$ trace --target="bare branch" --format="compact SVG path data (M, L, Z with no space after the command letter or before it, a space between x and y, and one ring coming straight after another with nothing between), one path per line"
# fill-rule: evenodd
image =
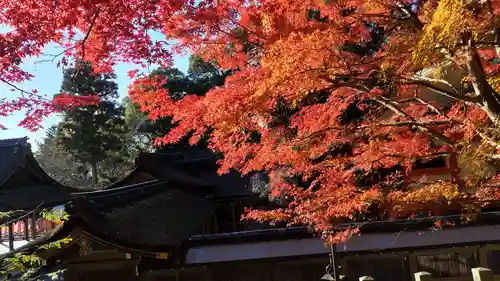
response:
M439 84L443 84L452 89L454 93L459 94L460 94L460 92L454 85L449 82L445 80L441 79L432 78L424 76L416 76L415 78L419 80L423 80L432 83Z
M396 101L394 101L400 103L405 103L415 101L425 105L431 110L438 114L442 114L439 109L427 102L417 97L413 97L407 99Z
M485 156L489 158L489 159L496 160L500 160L500 154L486 154Z
M416 28L421 29L425 26L423 24L420 20L416 14L412 11L405 7L404 6L401 2L397 2L396 6L397 6L398 9L408 17Z
M433 121L423 122L411 121L407 121L388 123L384 123L374 124L374 126L388 127L389 126L399 127L406 126L424 126L422 127L429 126L437 126L441 125L452 124L452 120L445 120L441 121Z
M490 138L485 134L481 132L477 131L475 132L481 137L484 142L496 148L496 149L500 149L500 143L497 142Z
M357 129L367 129L377 127L401 127L408 126L410 127L414 126L418 127L437 126L451 124L454 122L451 120L444 120L442 121L429 121L425 122L409 121L396 122L380 123L370 125L362 126L356 126ZM304 140L320 135L329 131L345 131L347 127L330 127L311 133L303 138Z
M39 209L45 202L44 203L43 201L34 208L30 211L25 213L23 211L23 214L12 219L8 220L4 222L3 221L3 225L9 225L16 222L17 221L21 220L29 216L35 212L40 210Z
M94 15L90 25L81 43L82 49L82 60L84 59L85 55L85 44L89 37L97 19L100 12L100 8L99 6L94 14Z
M418 128L419 130L427 132L431 136L436 139L439 140L444 143L449 145L453 145L454 143L452 140L442 134L441 134L430 129L425 125L421 124L416 120L405 112L395 104L395 102L389 100L383 97L379 96L378 96L374 98L374 100L383 105L394 112L395 113L412 121L416 123L414 126Z
M70 47L58 53L54 54L42 54L45 56L53 57L50 59L37 60L34 65L47 62L54 62L56 58L57 58L65 53L70 50L74 49L79 46L83 47L82 48L82 61L85 55L85 44L89 37L91 33L93 26L94 26L100 12L100 7L98 7L93 17L90 25L84 37L81 42Z
M31 97L35 97L41 100L50 101L50 100L46 98L41 95L37 94L34 92L25 90L4 79L2 78L0 78L0 82L2 82L13 88L21 93L21 96L27 95Z
M453 86L451 86L451 91L437 85L439 83L443 83L447 86L449 86L447 81L436 79L429 79L420 77L417 79L405 79L400 82L401 84L410 85L418 85L426 87L440 94L448 97L453 99L467 102L472 103L481 103L481 96L469 96L463 95Z
M488 82L481 60L476 48L472 33L469 32L464 36L463 41L469 45L466 48L466 63L468 71L472 79L472 84L476 93L482 100L483 108L491 120L497 125L500 121L500 102L498 95Z

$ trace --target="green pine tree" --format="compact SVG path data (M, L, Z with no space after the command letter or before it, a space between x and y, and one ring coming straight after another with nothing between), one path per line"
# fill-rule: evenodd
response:
M185 74L177 68L160 68L153 71L150 76L160 75L164 76L166 82L164 86L168 91L171 97L177 100L181 99L187 95L193 94L203 96L212 88L223 85L226 78L231 72L221 70L214 64L207 62L196 56L190 58L187 74ZM162 136L175 126L170 117L161 118L154 121L147 120L146 115L139 110L138 106L134 104L128 98L124 100L126 121L130 128L134 128L135 132L135 139L150 142L157 137ZM189 146L188 142L189 136L178 142L175 146ZM163 147L156 147L156 152L162 152L169 149L172 145Z
M100 164L110 165L110 162L117 165L129 158L124 155L124 138L126 131L123 108L117 102L117 84L112 80L117 77L113 74L100 74L93 72L91 65L82 63L78 67L65 70L60 92L80 96L98 95L101 99L99 104L78 107L65 111L63 121L58 125L57 141L71 156L90 167L93 187L97 185L99 177L98 169Z

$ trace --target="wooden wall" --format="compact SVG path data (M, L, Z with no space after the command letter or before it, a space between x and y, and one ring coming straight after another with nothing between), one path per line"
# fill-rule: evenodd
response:
M425 271L431 273L433 280L446 281L472 281L471 269L477 267L488 267L495 273L495 281L500 281L500 244L498 245L480 245L449 248L433 250L434 249L375 253L339 256L340 273L343 281L358 281L361 276L370 276L379 281L414 281L414 272ZM325 267L329 264L328 255L307 257L253 261L230 262L202 265L194 268L154 271L142 280L148 281L284 281L319 281L326 272Z
M500 244L494 245L478 245L439 249L429 250L417 250L387 253L350 255L343 257L341 264L342 268L341 273L345 275L346 281L356 281L363 276L372 276L375 280L386 281L412 281L414 273L423 271L431 273L434 279L444 281L461 281L472 280L471 268L480 267L490 268L495 275L495 280L500 281Z
M325 273L325 268L328 263L328 257L314 257L291 260L274 260L246 261L230 263L222 263L197 267L199 268L155 271L150 275L148 281L280 281L284 280L289 281L319 281Z

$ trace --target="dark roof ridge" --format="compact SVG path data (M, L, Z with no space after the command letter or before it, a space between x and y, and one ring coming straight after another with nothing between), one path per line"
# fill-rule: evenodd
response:
M131 249L155 252L157 248L171 249L176 247L203 226L210 217L213 211L213 203L176 187L157 183L144 190L144 196L129 201L130 196L109 196L109 200L105 198L81 198L73 201L69 211L73 218L79 217L82 223L80 227L89 234L116 245L124 246ZM110 200L120 201L120 204L110 204ZM137 192L142 192L139 188L135 188Z
M100 190L109 190L117 188L119 188L122 183L131 177L136 173L140 171L140 165L135 165L131 171L130 171L120 178L111 183L106 186L105 186Z
M7 152L11 155L2 155L3 160L7 168L3 172L3 174L0 174L0 186L4 184L5 182L9 180L16 171L22 164L25 157L28 153L28 151L31 151L29 144L27 141L27 137L22 138L0 139L0 148L4 148L13 147L13 152ZM15 149L20 146L20 149Z
M216 162L217 158L214 152L209 149L205 148L192 147L184 148L184 151L160 152L141 152L136 159L136 163L138 163L145 158L152 157L158 158L165 157L165 160L168 160L168 163L188 163L208 161L212 162ZM172 157L169 160L168 157Z
M29 145L28 141L28 137L21 137L19 138L14 138L4 139L0 139L0 146L5 145L20 144L25 145Z
M18 210L27 210L43 204L43 208L56 206L70 201L71 197L70 194L78 190L76 188L64 185L53 178L41 167L32 151L27 137L22 138L0 139L0 187L2 191L0 201L0 208L3 211ZM15 177L22 179L27 173L30 179L22 184L17 184L11 181Z
M90 191L76 192L72 194L77 196L86 195L106 195L109 193L111 193L119 191L129 191L139 189L145 186L149 186L150 184L154 184L166 182L168 181L152 180L151 181L143 182L135 184L116 187L106 189L94 190Z
M0 186L8 180L23 163L24 160L26 160L28 165L35 169L33 172L37 174L35 175L42 178L40 179L46 180L50 184L63 188L69 191L77 190L77 188L64 185L51 177L40 165L34 156L31 147L30 143L28 141L28 137L22 137L20 138L0 139L0 147L12 147L19 146L21 147L21 151L14 150L15 158L10 160L11 163L7 163L9 170L4 175L0 175Z
M28 150L25 155L25 157L28 162L35 170L34 172L39 176L48 181L49 184L60 187L69 191L69 192L73 192L78 189L78 188L65 185L56 180L49 175L40 165L34 156L31 150Z
M73 194L72 202L74 207L77 204L90 204L95 208L101 210L101 211L107 209L126 206L133 202L140 201L154 196L163 191L170 189L165 186L169 181L149 181L149 182L130 185L125 186L114 189L111 189L94 192L89 192Z

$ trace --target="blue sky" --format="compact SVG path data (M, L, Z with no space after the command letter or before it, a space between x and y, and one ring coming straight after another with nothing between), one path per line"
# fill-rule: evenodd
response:
M37 89L40 94L47 94L49 97L58 92L62 81L62 69L56 66L57 61L49 62L35 63L45 58L30 58L24 62L23 69L36 75L32 80L18 85L21 88L28 90ZM0 117L0 123L8 128L7 130L0 130L0 139L22 137L27 136L33 145L42 139L45 134L44 128L33 133L16 125L23 119L24 112L19 112L6 118ZM121 64L114 67L117 77L116 81L119 87L120 100L127 95L127 90L131 80L128 76L128 71L137 68L134 64ZM179 68L184 73L188 67L188 56L175 56L174 61L175 67ZM15 97L16 92L12 92L7 85L0 83L0 98L7 97ZM43 127L47 128L60 120L60 116L53 115L43 121ZM43 51L46 53L58 53L57 46L49 46Z

